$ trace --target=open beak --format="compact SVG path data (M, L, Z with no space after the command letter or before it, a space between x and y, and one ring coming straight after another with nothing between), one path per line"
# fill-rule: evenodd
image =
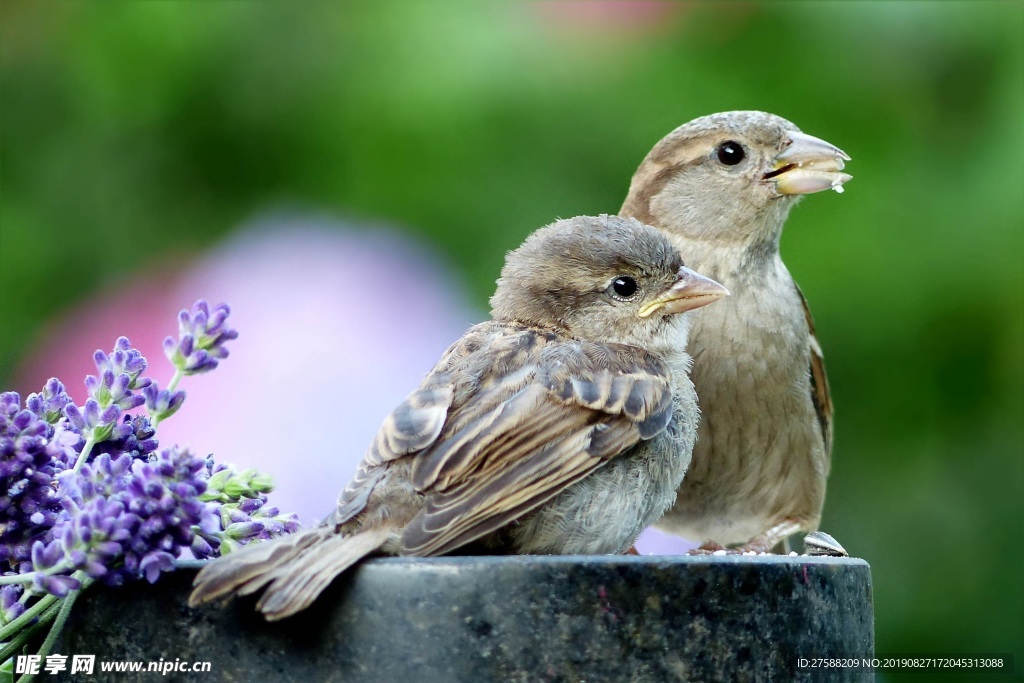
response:
M678 272L678 279L671 287L658 297L641 308L638 315L642 318L648 317L655 313L662 315L668 315L686 312L714 302L729 294L728 290L721 284L686 267L681 267Z
M772 170L765 174L764 180L773 180L779 193L787 195L808 194L828 189L832 189L839 193L843 191L842 185L853 177L841 172L850 157L840 149L821 139L798 132L794 132L789 134L790 144L774 158Z

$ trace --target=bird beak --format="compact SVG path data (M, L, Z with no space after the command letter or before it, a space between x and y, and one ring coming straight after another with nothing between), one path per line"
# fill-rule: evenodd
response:
M646 318L657 312L663 315L668 315L686 312L714 302L729 294L728 290L721 284L686 267L682 267L678 272L678 279L669 289L652 301L643 306L639 312L639 317Z
M847 154L830 143L815 137L798 132L794 132L789 135L790 141L787 147L773 159L773 169L764 176L764 180L774 180L778 193L786 195L796 195L813 193L832 188L839 194L843 191L842 185L853 177L841 172L844 167L844 161L851 160Z

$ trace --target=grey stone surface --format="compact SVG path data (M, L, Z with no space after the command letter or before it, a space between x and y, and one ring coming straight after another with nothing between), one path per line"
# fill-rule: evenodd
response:
M254 598L192 610L185 605L195 564L162 578L158 584L92 589L79 600L58 653L97 655L97 660L210 661L210 673L118 674L108 680L137 681L409 682L568 681L770 681L873 680L869 672L799 670L798 657L869 656L874 652L871 571L866 561L844 558L770 556L748 557L540 557L520 557L455 557L432 559L373 559L336 581L309 611L279 623L267 624L253 610ZM99 672L87 680L105 680Z

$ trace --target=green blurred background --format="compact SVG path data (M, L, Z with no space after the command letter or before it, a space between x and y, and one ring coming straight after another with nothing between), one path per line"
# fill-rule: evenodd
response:
M0 11L2 63L0 174L0 388L11 384L15 368L53 316L138 271L156 269L174 255L206 249L259 209L288 202L399 223L448 254L482 310L504 257L529 231L558 217L617 211L636 165L660 136L694 116L750 107L778 113L851 154L847 193L811 196L792 214L783 242L784 258L813 305L838 412L834 464L823 526L874 568L878 652L1016 652L1018 671L1024 670L1024 21L1024 3L964 2L707 4L513 3L4 2Z

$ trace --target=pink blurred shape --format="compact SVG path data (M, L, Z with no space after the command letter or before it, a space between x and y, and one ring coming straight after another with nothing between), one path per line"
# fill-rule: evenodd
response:
M643 532L636 542L635 547L640 555L681 555L699 546L699 543L665 533L654 528L650 527Z

